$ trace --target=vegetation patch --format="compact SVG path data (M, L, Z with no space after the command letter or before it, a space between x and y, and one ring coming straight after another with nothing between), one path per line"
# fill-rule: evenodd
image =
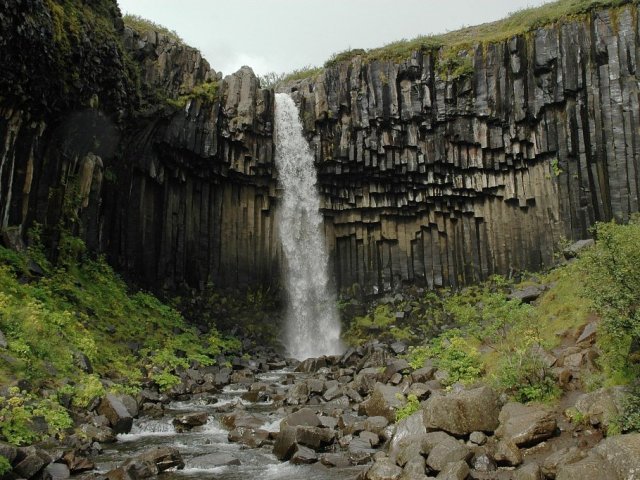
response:
M153 33L157 33L165 35L175 42L177 43L184 44L184 40L178 35L176 31L154 22L150 20L134 14L125 14L123 18L125 25L131 28L141 34Z

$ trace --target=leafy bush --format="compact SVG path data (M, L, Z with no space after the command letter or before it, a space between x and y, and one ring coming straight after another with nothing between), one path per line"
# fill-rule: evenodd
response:
M547 401L559 396L560 391L550 369L542 355L543 350L540 337L536 330L528 328L521 333L521 341L510 351L504 351L499 359L497 371L494 375L494 379L498 385L512 395L518 402Z
M412 394L407 396L407 402L404 406L397 408L395 416L397 422L401 421L401 420L410 416L420 410L420 403L416 395Z
M71 427L73 423L67 411L56 402L48 398L38 399L32 395L13 386L8 392L8 396L0 398L0 432L7 441L15 445L25 445L44 439L47 435L56 436L61 436L65 429ZM47 425L48 431L43 433L33 428L33 422L36 417L42 417Z
M584 254L581 262L582 272L585 278L585 291L591 298L596 311L603 317L603 327L597 339L603 353L600 363L607 377L630 380L636 377L638 370L638 365L630 356L632 344L640 342L640 267L640 248L640 224L635 217L628 225L617 225L613 223L598 223L595 228L597 240L596 246Z
M10 472L12 468L11 464L7 458L2 455L0 455L0 476Z
M610 434L617 433L640 432L640 383L636 382L628 395L623 402L622 410L619 415L615 420L607 433Z
M469 383L479 379L484 369L478 351L462 336L460 331L453 329L431 340L428 345L412 348L407 357L408 361L413 368L421 368L427 359L432 359L435 366L447 372L448 377L444 385L451 385L457 382Z

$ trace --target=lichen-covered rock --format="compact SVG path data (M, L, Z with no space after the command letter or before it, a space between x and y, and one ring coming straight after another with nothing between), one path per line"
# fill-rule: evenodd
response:
M395 415L396 409L401 407L407 402L400 388L387 385L377 382L369 399L365 400L360 406L360 410L368 416L381 416L390 421L395 420Z
M423 405L424 424L427 430L443 430L455 435L466 435L475 431L492 432L498 427L500 407L496 392L490 388L485 386L444 395L434 393Z

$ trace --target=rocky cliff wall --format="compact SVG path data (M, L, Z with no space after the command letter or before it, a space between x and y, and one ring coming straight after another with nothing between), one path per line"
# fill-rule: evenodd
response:
M262 90L250 68L222 79L198 53L168 34L148 30L139 33L124 25L115 1L0 0L1 48L0 101L0 219L5 242L20 246L30 227L39 223L44 241L54 256L64 250L70 233L83 239L92 251L106 253L112 264L131 280L150 288L202 287L209 282L226 287L275 282L278 276L278 248L272 206L275 195L272 166L272 145L273 91Z
M364 64L361 56L327 69L317 77L292 83L280 88L293 94L300 106L302 119L317 159L328 236L339 286L357 284L389 288L402 282L420 282L433 286L463 284L516 269L537 270L553 262L553 252L562 238L584 238L595 221L614 219L625 222L638 208L640 148L638 81L639 28L637 7L633 4L619 9L599 11L498 43L472 48L466 53L473 72L455 79L441 70L444 52L418 52L405 62L375 61Z
M414 53L406 62L364 61L361 56L327 69L320 76L281 87L295 97L318 165L326 234L339 287L357 283L375 292L409 281L432 286L463 284L515 269L538 269L552 262L554 249L563 238L583 238L595 220L627 220L638 208L639 133L638 128L638 11L634 3L618 9L595 12L498 43L467 50L468 69L456 78L444 68L446 50ZM195 50L160 32L138 33L124 26L115 1L0 0L0 64L6 67L0 76L0 215L6 243L25 236L28 228L38 222L51 252L60 252L65 231L82 237L92 251L102 252L129 278L151 288L203 287L206 283L228 286L277 284L281 258L277 232L277 176L273 161L273 92L262 88L249 68L222 79Z

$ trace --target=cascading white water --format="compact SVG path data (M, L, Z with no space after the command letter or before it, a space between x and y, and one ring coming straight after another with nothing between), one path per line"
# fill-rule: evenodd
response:
M320 198L316 187L317 177L312 155L304 137L297 107L288 94L276 94L275 125L276 164L283 196L279 211L280 216L279 231L285 258L285 278L288 294L286 329L286 344L289 355L298 359L337 354L343 349L340 340L340 323L335 302L336 296L331 292L327 267L328 259L324 241L323 220L320 210Z

